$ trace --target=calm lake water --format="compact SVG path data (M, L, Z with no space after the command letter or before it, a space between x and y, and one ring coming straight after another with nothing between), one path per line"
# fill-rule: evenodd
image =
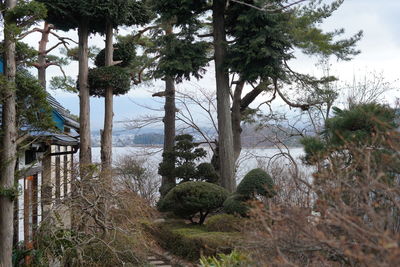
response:
M301 148L288 148L290 150L273 148L244 148L238 161L237 165L237 176L242 178L245 173L254 168L261 167L267 169L274 164L282 164L287 167L294 166L290 164L290 159L294 160L297 164L299 169L307 174L311 174L312 170L309 166L306 166L302 163L301 158L304 154L304 150ZM146 159L148 165L157 169L162 157L162 147L113 147L113 161L116 162L121 158L125 156L130 156L142 159ZM94 162L100 162L100 147L96 147L92 149L93 159ZM208 147L203 147L208 151L208 156L204 161L210 160L212 154Z

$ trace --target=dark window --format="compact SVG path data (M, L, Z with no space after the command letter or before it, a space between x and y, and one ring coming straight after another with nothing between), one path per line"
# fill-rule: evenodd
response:
M32 163L37 160L36 156L36 152L32 150L26 150L25 153L25 165L27 165Z

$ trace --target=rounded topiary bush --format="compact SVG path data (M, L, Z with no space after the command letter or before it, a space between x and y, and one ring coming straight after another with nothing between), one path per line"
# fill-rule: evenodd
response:
M270 175L269 175L263 170L259 168L254 169L247 173L238 186L236 193L242 196L247 197L250 199L255 197L257 195L268 197L273 197L275 194L274 187L274 183Z
M247 204L246 202L246 198L240 195L236 194L233 194L227 198L224 202L223 204L223 208L226 213L235 215L239 215L243 217L247 216L247 214L250 208Z
M128 42L121 42L123 43L118 43L114 45L113 57L113 61L123 61L115 66L126 67L135 59L136 55L136 47L132 44ZM101 67L105 66L105 49L102 49L98 54L95 59L95 64L97 67Z
M217 173L213 165L209 163L202 163L197 166L197 170L196 177L198 180L205 181L211 183L217 183L219 178Z
M130 75L127 71L120 67L114 66L109 66L105 67L101 67L92 69L89 70L88 80L90 93L91 96L104 97L106 89L112 87L114 95L121 95L125 94L129 91L131 83Z
M158 209L163 212L172 212L176 215L183 218L188 219L193 223L193 217L199 213L200 217L199 224L203 224L206 217L209 213L221 207L228 196L228 192L223 188L215 184L204 182L185 182L178 185L169 191L166 196L159 201L158 205Z

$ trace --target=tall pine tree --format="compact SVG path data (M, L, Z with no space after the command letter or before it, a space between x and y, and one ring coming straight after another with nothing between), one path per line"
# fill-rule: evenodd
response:
M341 4L342 0L334 1L330 4L321 4L316 1L309 1L308 4L292 5L283 0L271 1L267 0L255 1L251 0L239 1L214 0L192 1L174 1L160 0L157 5L161 16L176 22L176 26L186 29L199 29L198 25L206 25L199 22L211 12L212 16L212 25L210 34L197 34L213 38L215 73L216 79L217 104L219 136L218 141L219 149L218 162L222 186L231 191L235 189L234 172L234 164L241 151L240 137L241 127L241 118L247 108L262 92L269 91L280 96L288 105L301 108L307 108L307 104L301 104L293 103L287 99L278 86L280 82L289 82L300 81L315 86L330 79L318 80L312 77L293 72L288 66L287 62L293 57L293 49L299 48L308 55L335 55L342 60L358 53L354 48L355 43L361 38L361 32L348 39L334 40L345 31L341 30L328 33L324 33L318 28L318 24L331 15ZM254 85L254 89L242 97L243 88L247 84ZM230 84L234 85L232 112L231 111L230 97L231 91ZM229 77L236 78L230 83Z

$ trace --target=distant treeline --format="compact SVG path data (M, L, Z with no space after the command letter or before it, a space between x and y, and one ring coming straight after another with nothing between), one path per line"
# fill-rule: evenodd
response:
M163 134L151 133L147 133L149 134L144 134L136 135L134 138L133 143L136 144L143 144L150 145L159 144L163 144L164 142L164 136Z

